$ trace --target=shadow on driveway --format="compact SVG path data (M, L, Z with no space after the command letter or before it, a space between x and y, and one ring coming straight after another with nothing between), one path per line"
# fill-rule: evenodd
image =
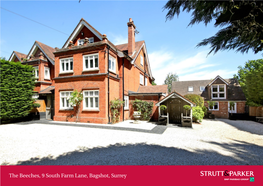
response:
M107 147L99 147L91 149L84 147L81 148L72 152L65 153L57 157L48 156L41 158L32 158L27 161L21 161L16 164L19 165L263 165L263 161L262 157L263 151L263 147L242 141L235 141L232 143L228 143L206 142L215 145L215 150L189 150L180 149L172 147L168 147L157 145L149 145L144 143L123 145L119 144L111 145ZM231 155L223 155L216 150L221 149L231 152Z
M253 121L241 120L237 120L221 119L216 119L230 125L242 131L245 131L250 133L253 134L263 135L263 124L258 123Z

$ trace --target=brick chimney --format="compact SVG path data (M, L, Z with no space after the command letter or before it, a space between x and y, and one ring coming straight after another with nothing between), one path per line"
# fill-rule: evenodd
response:
M132 22L132 18L129 18L129 22L127 23L128 27L128 54L130 57L133 53L135 49L135 31L136 25L135 27L133 20Z

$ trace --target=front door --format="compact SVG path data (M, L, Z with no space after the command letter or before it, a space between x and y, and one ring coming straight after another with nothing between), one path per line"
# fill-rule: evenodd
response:
M169 115L169 122L172 123L181 123L181 100L179 99L171 99L168 109Z
M46 110L46 119L52 120L53 118L54 112L54 108L53 104L54 106L54 102L53 98L54 100L54 96L53 94L51 95L47 95L47 99Z

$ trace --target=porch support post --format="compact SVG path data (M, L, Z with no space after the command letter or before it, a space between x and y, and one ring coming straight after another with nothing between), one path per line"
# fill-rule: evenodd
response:
M159 123L159 119L161 115L160 114L160 106L158 106L158 121Z

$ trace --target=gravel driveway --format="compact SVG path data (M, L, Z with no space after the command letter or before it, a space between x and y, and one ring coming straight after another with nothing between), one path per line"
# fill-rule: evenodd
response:
M20 123L16 124L0 125L0 164L5 165L101 165L263 165L263 125L252 121L235 121L224 119L219 120L205 120L200 124L193 124L193 129L173 126L157 126L151 123L137 124L119 124L114 126L98 125L81 125L73 126L69 124L52 123L30 123L26 124Z

